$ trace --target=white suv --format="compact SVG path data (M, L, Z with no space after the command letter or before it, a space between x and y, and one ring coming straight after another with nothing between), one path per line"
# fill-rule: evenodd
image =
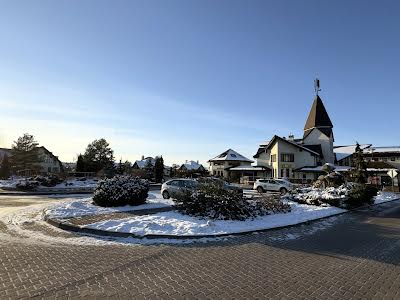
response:
M279 179L257 179L255 183L254 184L253 189L259 191L257 192L263 193L267 191L272 191L279 192L282 194L284 194L293 189L293 185L289 182L285 180Z

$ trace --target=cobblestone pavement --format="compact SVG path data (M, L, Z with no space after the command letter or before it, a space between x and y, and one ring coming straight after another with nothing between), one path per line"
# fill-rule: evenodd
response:
M188 244L150 245L136 245L112 242L99 242L92 238L83 238L73 234L60 231L39 222L23 223L19 229L14 229L4 222L0 224L0 299L34 298L39 299L96 298L185 299L230 299L253 298L296 299L400 299L400 200L371 208L346 214L300 226L261 233ZM83 239L87 239L87 243L77 243ZM0 213L2 208L0 198Z

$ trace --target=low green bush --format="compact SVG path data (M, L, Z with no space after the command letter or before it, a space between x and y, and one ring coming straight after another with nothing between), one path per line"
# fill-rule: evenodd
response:
M376 196L378 192L378 190L375 186L360 184L356 184L348 194L348 197L345 203L348 208L352 208L359 207L366 204L370 205L374 203L374 196Z
M104 207L112 207L130 205L139 205L145 203L148 196L149 184L147 180L141 179L137 177L127 176L115 176L115 177L108 179L101 180L98 184L94 192L93 201L96 205Z

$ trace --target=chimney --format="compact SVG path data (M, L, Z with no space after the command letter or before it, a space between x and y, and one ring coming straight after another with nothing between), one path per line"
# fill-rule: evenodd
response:
M294 141L294 135L293 134L289 134L288 137L289 142L290 141Z
M197 164L199 164L199 160L197 160Z
M188 163L188 160L185 160L185 163Z
M141 160L144 160L144 155L142 155Z

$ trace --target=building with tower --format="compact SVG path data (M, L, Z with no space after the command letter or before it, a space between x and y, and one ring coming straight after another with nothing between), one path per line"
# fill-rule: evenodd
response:
M322 171L322 165L326 163L335 163L335 155L333 151L333 144L334 140L333 129L333 125L323 103L318 93L315 98L304 127L303 137L297 140L292 134L287 137L274 136L267 142L260 145L257 152L254 156L256 160L256 166L262 166L270 168L270 176L274 178L280 178L285 177L295 179L306 179L315 180Z

